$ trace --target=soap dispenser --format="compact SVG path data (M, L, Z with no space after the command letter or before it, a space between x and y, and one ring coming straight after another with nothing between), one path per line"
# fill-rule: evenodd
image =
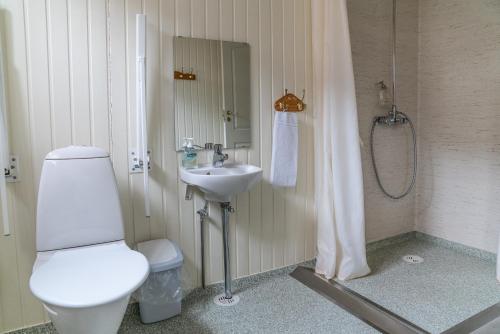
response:
M194 138L184 138L184 142L183 146L184 150L182 160L182 166L185 168L189 169L196 168L198 167L197 160L197 152L194 146Z
M387 86L385 85L384 81L381 81L377 83L377 86L379 90L378 93L378 104L381 106L385 106L390 105L390 99L389 99Z

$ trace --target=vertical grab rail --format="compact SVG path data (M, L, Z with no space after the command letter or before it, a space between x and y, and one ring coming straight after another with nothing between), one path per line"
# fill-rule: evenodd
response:
M142 165L144 185L145 216L150 218L149 178L149 163L147 143L148 142L147 125L145 86L146 84L145 80L146 38L146 16L143 14L137 14L136 18L136 98L137 124L137 153L140 165Z
M6 102L3 61L2 45L1 35L0 37L0 199L3 227L3 235L7 236L10 235L10 226L7 202L6 179L6 168L8 167L9 159L9 139L7 127Z

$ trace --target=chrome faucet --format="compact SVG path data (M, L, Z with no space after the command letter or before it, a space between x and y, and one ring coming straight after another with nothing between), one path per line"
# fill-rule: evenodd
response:
M228 160L228 154L223 154L222 151L222 144L215 144L214 146L213 144L214 150L212 166L218 168L223 167L224 161L227 160Z
M392 107L390 111L384 116L376 116L375 118L375 122L379 124L384 124L388 126L392 126L398 124L404 124L408 122L408 120L407 116L403 113L397 110L397 109L396 105L392 105Z

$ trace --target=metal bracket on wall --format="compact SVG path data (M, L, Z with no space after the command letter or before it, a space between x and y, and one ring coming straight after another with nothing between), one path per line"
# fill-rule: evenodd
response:
M137 173L141 173L143 172L143 168L144 162L139 159L136 149L131 149L128 156L129 158L129 173L133 174ZM150 155L151 151L149 150L148 149L147 155L148 165L148 169L151 170Z
M12 155L9 158L8 167L4 169L5 176L6 180L6 182L12 183L20 181L19 178L19 160L18 156Z

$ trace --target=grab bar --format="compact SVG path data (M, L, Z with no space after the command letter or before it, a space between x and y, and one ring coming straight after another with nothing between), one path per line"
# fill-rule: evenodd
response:
M140 165L142 165L144 188L145 216L149 218L151 214L149 192L149 161L147 143L148 139L147 128L146 100L145 91L145 62L146 16L143 14L136 14L136 73L137 77L136 86L137 134L137 153Z
M4 164L4 160L2 156L0 159L1 172L0 173L0 197L2 217L3 227L3 235L6 236L10 235L10 226L8 209L7 202L6 179L5 173L3 169Z
M3 45L0 34L0 199L3 227L3 235L7 236L10 235L10 225L7 201L6 178L6 172L8 171L9 155L9 146L7 125L6 102L3 61L2 45Z

